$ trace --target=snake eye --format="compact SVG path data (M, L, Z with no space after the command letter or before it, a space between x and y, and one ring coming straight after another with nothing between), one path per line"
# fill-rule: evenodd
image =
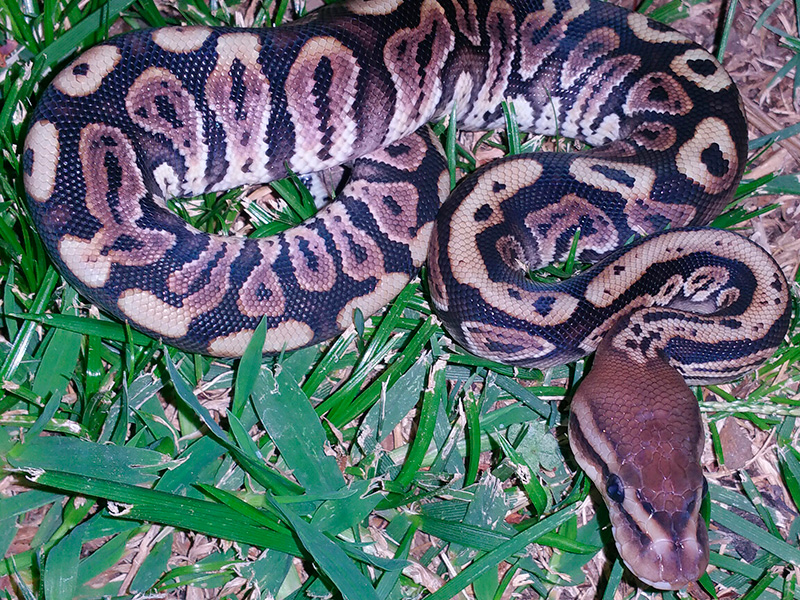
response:
M617 474L610 474L607 480L606 490L608 497L617 503L621 504L624 500L625 496L623 483Z

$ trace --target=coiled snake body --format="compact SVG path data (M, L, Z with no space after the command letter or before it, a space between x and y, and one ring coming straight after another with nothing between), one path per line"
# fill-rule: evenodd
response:
M290 25L266 30L184 27L131 32L90 49L55 77L33 114L22 157L30 213L48 250L65 277L100 307L178 348L220 356L239 356L262 318L269 328L264 352L293 349L328 339L349 325L356 308L369 315L387 303L417 272L428 252L430 297L450 334L474 354L517 365L549 366L598 351L594 368L573 401L570 436L574 454L607 501L620 555L639 578L658 588L677 588L700 577L708 561L706 528L698 513L704 483L699 463L703 435L698 408L686 383L722 381L747 373L770 356L788 329L788 284L771 258L757 246L732 232L678 228L705 224L730 201L745 166L747 132L737 90L715 59L679 34L644 17L595 0L356 0L324 8ZM352 161L352 176L337 201L300 226L270 238L250 239L209 235L196 230L164 208L163 198L203 193L325 168ZM439 145L422 125L453 112L461 128L477 130L501 126L503 100L513 102L521 129L578 138L596 147L583 153L537 153L499 160L470 175L435 215L450 186ZM559 285L532 284L520 270L565 258L579 228L578 257L584 261L608 255L593 268ZM659 232L671 228L616 251L629 239Z

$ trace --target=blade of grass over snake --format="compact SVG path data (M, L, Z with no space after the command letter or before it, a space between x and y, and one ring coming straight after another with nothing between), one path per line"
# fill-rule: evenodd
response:
M506 126L506 134L508 142L508 155L518 155L521 151L521 138L515 108L513 102L501 102Z
M512 367L470 355L452 352L448 361L451 366L466 366L480 368L484 368L493 372L524 381L527 380L542 380L541 372L535 369L527 369L516 367Z
M457 140L457 132L456 121L457 107L454 103L449 116L449 120L446 132L445 150L448 163L448 170L450 181L450 190L455 188L457 181L456 148Z

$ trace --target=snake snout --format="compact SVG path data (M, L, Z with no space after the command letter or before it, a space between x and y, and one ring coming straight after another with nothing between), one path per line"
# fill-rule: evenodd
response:
M623 507L629 531L627 535L617 535L618 547L622 558L637 577L657 589L680 589L700 578L708 566L708 539L705 524L700 514L700 506L704 492L704 479L699 465L689 464L681 453L671 454L662 449L656 453L666 460L652 461L650 468L642 468L639 478L642 487L636 488L630 503ZM622 514L612 515L612 519L621 520ZM661 469L652 466L661 462Z
M650 494L637 493L638 506L629 505L627 515L623 516L621 511L609 511L615 527L615 535L620 556L632 572L641 580L656 589L667 590L680 589L699 579L708 567L708 538L705 524L699 513L699 502L702 497L702 487L684 495L664 493L663 489L658 491L650 490ZM654 501L654 496L666 498L657 511L647 497Z
M648 546L633 551L633 556L624 557L629 553L622 547L618 547L623 560L630 570L643 582L659 590L678 590L699 579L705 571L708 565L707 536L705 527L698 527L696 535L690 535L678 539L670 538L653 539Z

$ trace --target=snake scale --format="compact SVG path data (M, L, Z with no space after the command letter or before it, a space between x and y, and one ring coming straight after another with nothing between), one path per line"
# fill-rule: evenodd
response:
M597 351L593 369L573 399L569 430L575 459L593 480L608 506L619 554L636 576L656 588L675 589L699 578L708 563L708 538L699 510L705 484L699 463L703 435L698 406L686 383L720 382L748 373L771 355L787 331L790 309L787 281L771 257L743 236L700 228L730 202L745 166L748 133L740 99L731 79L711 55L676 32L645 17L596 0L350 0L275 29L182 27L134 31L89 49L51 80L32 116L22 159L29 208L39 234L62 274L90 301L154 337L185 350L229 357L241 355L261 319L268 327L265 353L297 348L331 338L352 323L355 309L370 315L392 299L428 258L429 295L449 334L472 353L514 365L549 367ZM334 202L299 227L260 240L200 233L166 209L164 200L326 169L346 162L352 165L351 177ZM580 153L530 153L491 162L466 178L449 198L449 177L440 146L423 124L453 113L461 129L482 130L503 125L502 101L513 102L521 130L579 138L594 148ZM524 271L566 258L578 230L577 257L598 264L561 284L532 283Z

